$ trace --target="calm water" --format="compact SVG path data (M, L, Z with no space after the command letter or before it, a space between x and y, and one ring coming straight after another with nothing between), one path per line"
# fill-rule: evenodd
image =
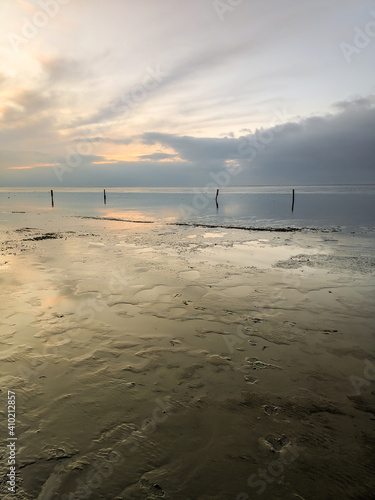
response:
M342 186L296 187L295 207L293 214L291 209L292 187L227 187L220 190L217 209L215 202L215 189L199 188L107 188L107 204L103 203L103 190L98 188L62 188L54 190L54 208L51 207L50 191L45 188L1 188L0 193L0 210L2 219L11 211L51 211L65 215L114 217L132 220L147 220L212 224L220 226L249 226L262 227L266 226L279 227L291 226L296 227L339 228L345 231L358 231L375 230L375 186Z

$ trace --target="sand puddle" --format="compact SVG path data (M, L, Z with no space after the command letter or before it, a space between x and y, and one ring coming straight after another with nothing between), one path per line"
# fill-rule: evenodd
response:
M289 259L296 254L307 253L317 253L318 249L304 248L290 245L286 246L271 246L262 241L252 241L239 244L227 245L228 246L217 245L207 248L199 248L197 259L202 260L206 260L210 265L221 264L238 265L244 267L255 267L263 269L271 267L279 261Z
M187 280L197 280L200 278L200 274L198 271L194 270L190 270L188 271L183 271L179 272L179 276L184 279Z
M135 299L141 302L148 301L146 302L159 300L163 299L165 300L168 295L169 288L167 286L163 285L157 285L149 289L145 289L135 293Z

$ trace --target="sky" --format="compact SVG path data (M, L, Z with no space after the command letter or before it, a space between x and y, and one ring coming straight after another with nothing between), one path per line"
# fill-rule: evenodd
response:
M138 186L274 185L356 184L375 182L375 0L155 0L2 0L0 4L1 27L0 40L0 184L5 187Z

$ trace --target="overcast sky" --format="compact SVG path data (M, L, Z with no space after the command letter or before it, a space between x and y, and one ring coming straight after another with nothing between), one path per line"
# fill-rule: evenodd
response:
M210 182L236 185L273 184L375 183L375 0L166 0L2 0L0 4L1 26L0 72L1 110L1 185L6 186L199 186Z

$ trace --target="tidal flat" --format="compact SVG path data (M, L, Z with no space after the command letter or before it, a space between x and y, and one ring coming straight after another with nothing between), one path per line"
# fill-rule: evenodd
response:
M196 227L59 216L25 213L10 213L2 229L0 273L2 287L0 352L1 370L1 498L15 498L7 489L7 390L16 395L16 499L37 499L210 500L286 499L291 500L374 499L374 396L375 362L374 356L375 276L374 238L319 230L288 232Z

